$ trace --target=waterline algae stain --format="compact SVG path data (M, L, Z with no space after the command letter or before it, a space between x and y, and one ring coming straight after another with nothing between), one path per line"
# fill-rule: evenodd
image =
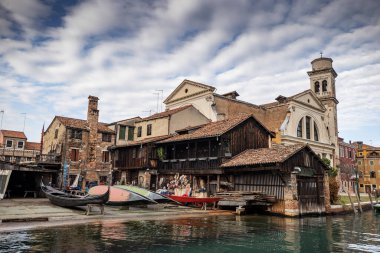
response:
M154 221L132 221L124 223L108 222L72 226L52 227L47 229L0 233L0 252L121 252L253 252L380 252L380 216L368 211L360 216L318 217L310 217L298 219L269 216L251 216L237 217L231 216L198 218L174 219Z

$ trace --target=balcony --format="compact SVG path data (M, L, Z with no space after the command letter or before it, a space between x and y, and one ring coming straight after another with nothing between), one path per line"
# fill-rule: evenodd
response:
M201 157L199 158L178 159L168 160L163 160L159 161L158 166L159 170L180 170L189 169L194 170L211 169L215 169L219 168L221 163L222 163L222 158L218 157Z

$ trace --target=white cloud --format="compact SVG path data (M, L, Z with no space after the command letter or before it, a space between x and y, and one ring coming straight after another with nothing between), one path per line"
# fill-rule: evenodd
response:
M324 55L333 58L335 68L338 72L337 87L339 106L339 126L343 129L360 129L363 125L378 124L379 110L377 106L380 52L379 6L376 1L364 0L362 4L352 0L346 3L338 0L326 4L318 1L295 1L293 5L274 1L120 1L82 1L66 10L63 17L54 16L53 8L38 1L5 1L1 3L5 14L0 20L0 67L0 107L12 108L13 112L27 112L34 128L29 130L35 141L39 139L41 121L50 121L55 114L85 118L88 94L100 96L100 116L102 121L112 121L133 116L146 114L146 110L156 110L155 89L164 89L165 97L185 78L216 86L220 93L237 90L243 99L256 104L271 102L279 94L287 96L309 88L309 81L306 73L310 68L310 61L324 51ZM60 25L48 27L43 22L55 17L62 18ZM9 28L16 23L23 32L20 38ZM18 127L19 121L9 127Z

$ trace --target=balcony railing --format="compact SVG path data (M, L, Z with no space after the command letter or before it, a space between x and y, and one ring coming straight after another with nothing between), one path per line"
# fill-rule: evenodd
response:
M222 163L222 158L214 157L204 157L200 158L179 159L169 160L163 160L159 161L158 166L159 169L164 170L172 170L193 169L208 169L219 168L221 163Z

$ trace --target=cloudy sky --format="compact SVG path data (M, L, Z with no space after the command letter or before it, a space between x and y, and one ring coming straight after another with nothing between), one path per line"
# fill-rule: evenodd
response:
M279 95L287 96L309 89L309 80L306 72L311 69L310 62L321 54L334 60L334 68L338 74L337 83L339 133L347 140L360 140L380 147L380 1L375 0L297 1L183 0L161 1L113 1L0 0L0 110L4 110L3 129L22 130L25 121L25 131L30 141L39 141L43 122L48 125L56 114L85 119L88 94L100 97L100 118L104 123L135 116L146 116L156 111L157 90L163 90L164 99L185 78L215 86L219 94L237 89L241 99L256 104L271 102Z

